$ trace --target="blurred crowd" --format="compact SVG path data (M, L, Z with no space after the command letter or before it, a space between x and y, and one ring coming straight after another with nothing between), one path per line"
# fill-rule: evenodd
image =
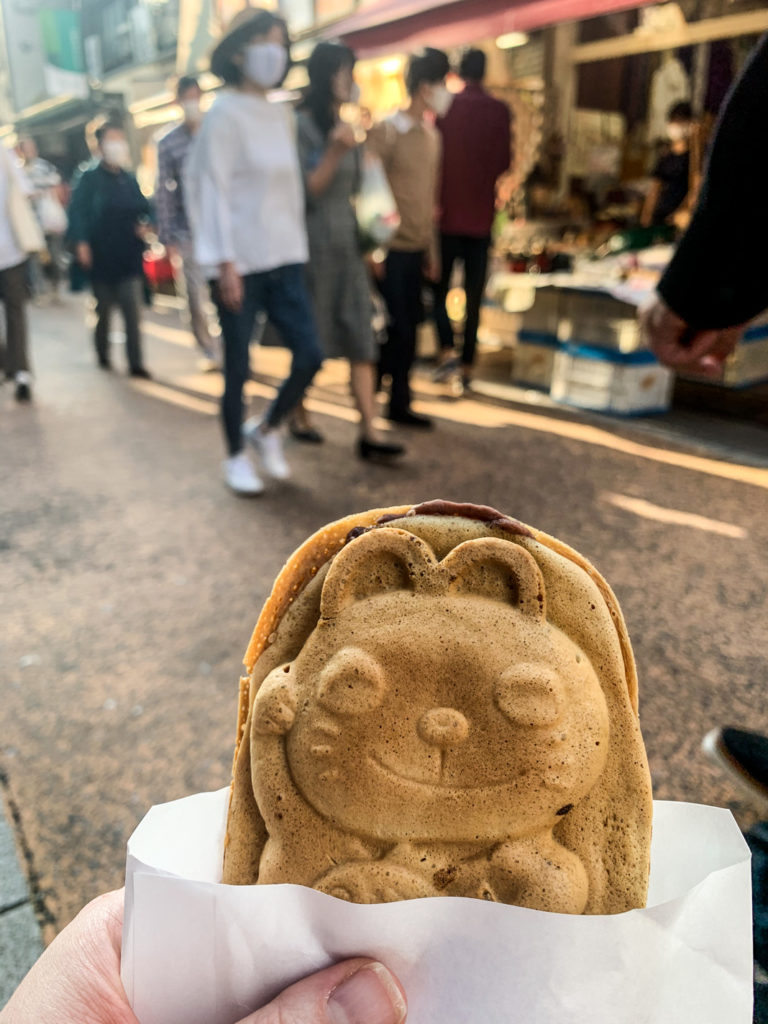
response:
M28 296L46 293L58 302L66 262L75 289L87 280L96 302L95 355L100 368L111 370L110 321L116 306L124 320L128 374L148 379L141 339L141 311L145 295L145 252L150 231L164 247L178 293L186 299L192 331L206 369L223 371L222 417L226 447L225 482L240 494L260 494L265 476L282 481L291 475L283 447L283 430L309 445L324 441L304 403L304 395L325 357L346 359L360 425L355 449L360 458L390 463L405 452L396 434L378 428L378 394L386 392L386 418L398 428L431 429L432 422L412 407L411 376L425 291L431 292L440 347L438 380L455 377L458 390L470 389L498 179L511 165L511 111L484 89L485 55L468 49L457 69L461 87L446 87L451 68L445 52L429 48L412 55L406 70L407 103L377 124L359 104L354 52L340 43L319 42L307 63L308 85L299 98L281 89L292 64L287 24L275 12L247 7L234 18L211 53L210 70L224 83L204 116L198 80L182 76L175 94L183 119L157 141L157 184L151 201L143 194L132 168L126 125L117 117L103 117L90 135L93 160L79 168L69 187L27 138L0 163L0 199L10 212L0 231L0 285L6 316L4 368L21 402L32 398L25 307ZM247 418L242 395L250 373L249 348L267 327L292 354L290 371L262 416ZM467 302L462 339L446 313L446 298L458 263L462 264Z

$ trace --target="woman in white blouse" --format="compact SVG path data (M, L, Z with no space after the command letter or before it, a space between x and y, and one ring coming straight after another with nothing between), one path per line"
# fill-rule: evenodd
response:
M244 442L256 450L265 473L276 479L288 479L290 471L283 454L279 427L300 399L323 361L304 275L308 255L302 178L298 160L294 114L287 104L269 102L267 92L281 84L289 66L289 44L286 23L272 12L248 7L237 15L211 56L211 70L227 84L206 117L193 145L188 166L187 194L197 259L212 284L212 294L218 310L224 342L225 388L221 407L229 456L224 465L226 481L237 493L259 494L264 487L245 451ZM242 422L242 390L249 373L249 347L257 315L265 312L293 354L291 370L262 419Z

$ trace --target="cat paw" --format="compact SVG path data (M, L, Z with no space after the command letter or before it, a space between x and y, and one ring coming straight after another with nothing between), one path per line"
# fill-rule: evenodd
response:
M281 681L271 685L268 677L256 697L252 713L253 717L252 728L254 733L264 735L285 735L290 731L296 714L297 702L294 689L289 683Z
M348 902L369 904L391 902L437 895L436 891L425 878L397 865L384 861L370 863L362 862L343 865L328 872L315 883L314 888Z

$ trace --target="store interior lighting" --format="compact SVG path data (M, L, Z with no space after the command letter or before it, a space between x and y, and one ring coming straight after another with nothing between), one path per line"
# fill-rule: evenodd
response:
M510 49L522 46L528 43L529 37L527 33L521 32L512 32L499 36L496 40L496 46L502 49Z

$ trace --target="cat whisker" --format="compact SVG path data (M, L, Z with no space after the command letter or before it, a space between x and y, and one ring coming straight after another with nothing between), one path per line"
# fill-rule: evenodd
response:
M332 752L332 747L328 745L314 745L310 747L311 753L317 756L326 755L330 755Z
M335 723L329 722L321 722L314 725L314 727L316 732L324 733L331 736L336 737L340 735L341 731L341 727Z

